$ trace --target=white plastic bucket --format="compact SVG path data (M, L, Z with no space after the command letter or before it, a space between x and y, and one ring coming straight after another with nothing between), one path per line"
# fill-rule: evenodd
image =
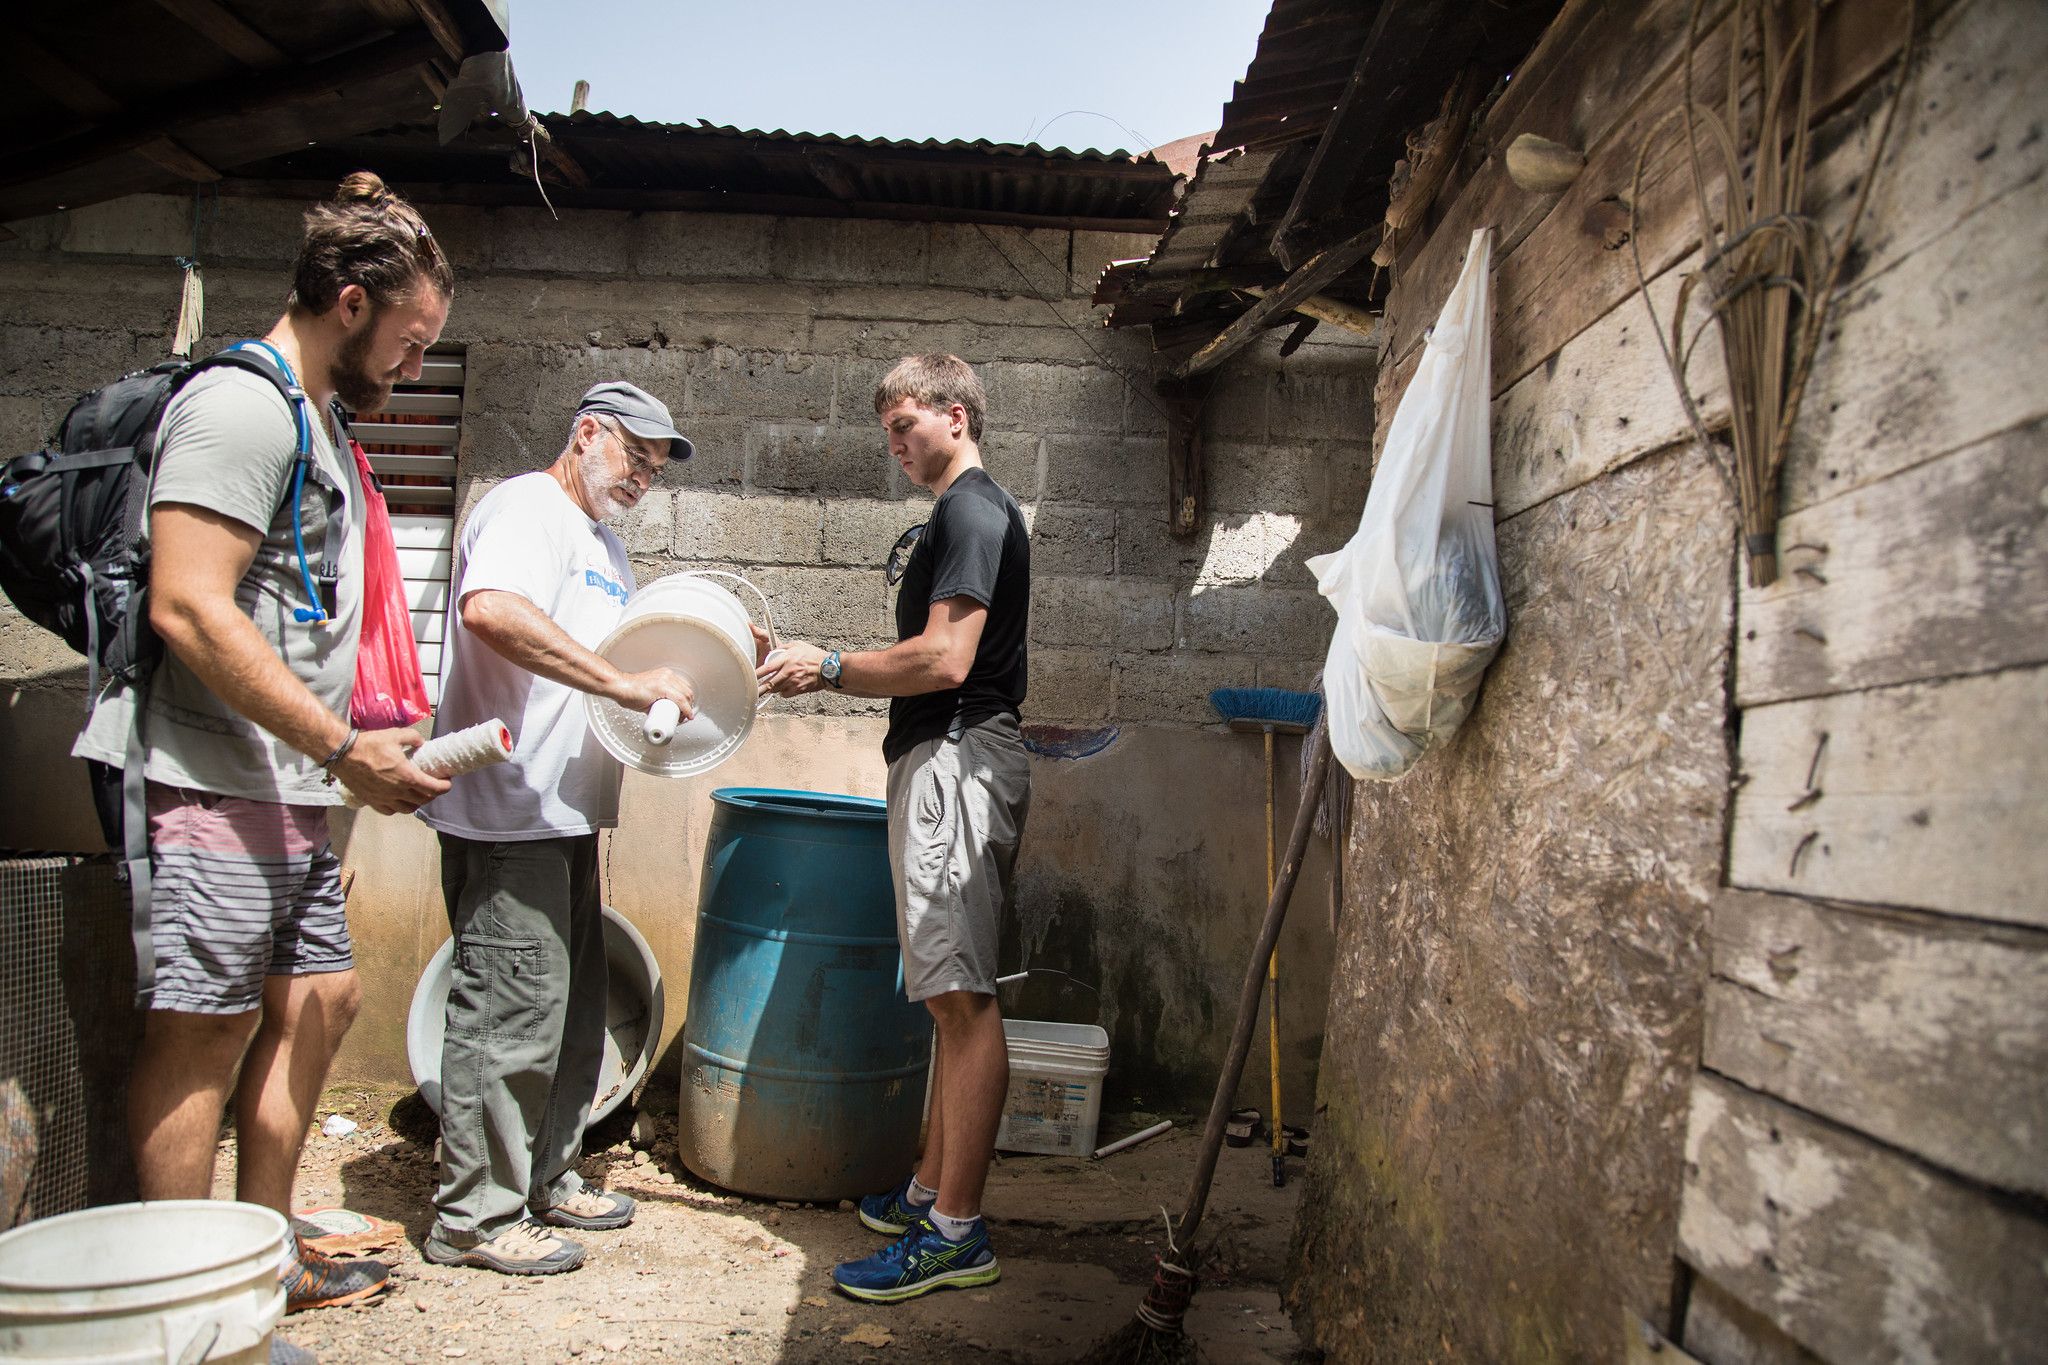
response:
M765 623L772 634L764 596L742 577L712 571L694 571L667 576L640 588L627 602L622 620L596 651L630 674L665 666L688 677L694 690L696 714L662 743L649 736L648 716L591 693L585 696L591 730L608 751L635 770L662 777L687 777L709 771L738 751L750 732L760 703L749 611L736 595L713 579L728 579L760 598Z
M184 1200L114 1205L51 1217L0 1235L0 1359L46 1362L101 1362L110 1365L186 1365L198 1362L267 1362L271 1332L285 1310L285 1294L278 1277L289 1234L285 1218L270 1208L230 1201Z
M659 965L647 941L630 921L610 906L603 907L608 984L604 1049L597 1087L591 1101L590 1122L596 1122L617 1108L645 1075L659 1042L665 1011L665 990ZM437 1115L442 1112L440 1072L445 1031L446 1005L451 986L453 939L445 940L422 972L409 1007L406 1036L409 1067L423 1099Z
M995 1146L1002 1151L1087 1157L1094 1150L1109 1054L1109 1037L1101 1027L1028 1020L1004 1020L1010 1082Z

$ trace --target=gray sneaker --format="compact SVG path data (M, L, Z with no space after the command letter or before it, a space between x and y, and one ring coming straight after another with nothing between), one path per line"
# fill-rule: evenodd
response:
M422 1245L423 1258L437 1265L475 1267L513 1275L545 1275L571 1271L580 1266L586 1253L581 1245L547 1230L529 1218L518 1223L486 1241L462 1248L442 1240L437 1233L430 1233Z
M635 1201L622 1193L600 1190L586 1186L566 1200L540 1212L538 1216L546 1223L589 1231L611 1230L624 1227L631 1222L636 1211Z

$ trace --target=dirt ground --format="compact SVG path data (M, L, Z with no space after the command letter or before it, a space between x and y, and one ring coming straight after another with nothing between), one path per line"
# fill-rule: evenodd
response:
M1130 1320L1164 1241L1162 1207L1177 1211L1193 1168L1196 1136L1184 1117L1169 1134L1104 1160L1002 1155L990 1178L986 1207L1004 1274L986 1289L940 1292L893 1307L858 1303L831 1288L831 1266L882 1245L845 1206L778 1204L727 1194L688 1175L676 1158L673 1096L646 1098L655 1136L646 1150L632 1144L630 1113L616 1113L593 1132L583 1176L641 1201L635 1224L616 1232L575 1234L590 1250L584 1266L571 1274L525 1279L430 1265L419 1256L434 1187L434 1119L415 1094L349 1088L330 1090L319 1113L347 1115L360 1126L345 1138L310 1135L297 1186L299 1209L338 1205L403 1224L405 1240L379 1258L393 1264L394 1290L371 1305L304 1313L284 1319L280 1332L330 1365L388 1362L704 1361L757 1362L1067 1362ZM1278 1283L1299 1190L1299 1161L1286 1189L1272 1187L1267 1154L1257 1147L1223 1151L1203 1233L1218 1249L1187 1321L1208 1361L1254 1364L1295 1360L1298 1342L1278 1300ZM1156 1120L1143 1113L1103 1119L1104 1142ZM215 1193L232 1197L234 1148L223 1140Z

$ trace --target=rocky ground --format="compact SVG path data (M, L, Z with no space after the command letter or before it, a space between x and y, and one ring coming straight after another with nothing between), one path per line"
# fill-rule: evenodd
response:
M688 1175L676 1158L673 1100L650 1099L644 1147L631 1139L631 1114L619 1113L594 1133L583 1176L642 1201L635 1224L615 1233L580 1234L591 1254L572 1274L527 1280L432 1266L419 1257L434 1183L433 1119L415 1095L343 1087L329 1092L319 1115L342 1114L359 1124L346 1138L312 1133L298 1182L299 1207L341 1206L403 1224L406 1236L390 1254L396 1288L373 1305L305 1313L286 1319L280 1330L329 1365L375 1362L713 1361L1040 1362L1069 1362L1130 1320L1164 1242L1162 1208L1179 1209L1197 1143L1185 1119L1168 1135L1101 1161L1005 1155L992 1174L986 1203L1004 1276L988 1289L940 1292L892 1308L858 1303L833 1291L829 1269L880 1244L845 1207L762 1202L724 1193ZM1291 1362L1298 1346L1277 1294L1299 1184L1273 1189L1267 1156L1257 1148L1224 1150L1204 1227L1218 1248L1187 1324L1211 1362ZM1103 1142L1154 1121L1152 1114L1104 1119ZM223 1141L216 1192L233 1195L233 1142Z

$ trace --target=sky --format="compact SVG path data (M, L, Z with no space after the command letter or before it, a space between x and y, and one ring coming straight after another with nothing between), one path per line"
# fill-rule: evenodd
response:
M1136 151L1216 128L1222 106L1253 55L1270 0L792 0L513 0L511 53L527 104L536 112L567 112L576 79L591 81L590 109L654 121L898 139L978 139L1069 148Z

